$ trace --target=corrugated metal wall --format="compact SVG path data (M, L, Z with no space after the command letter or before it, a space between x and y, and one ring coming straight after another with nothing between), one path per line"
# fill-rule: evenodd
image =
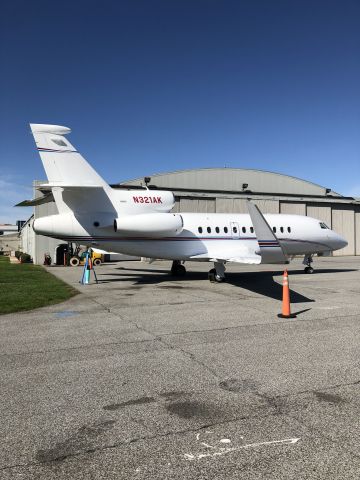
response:
M277 200L269 200L263 199L265 200L254 200L253 203L254 203L258 206L262 213L271 213L278 214L280 209L280 202Z
M198 212L211 213L215 213L216 210L215 205L215 198L180 198L180 212Z
M216 201L216 213L248 213L248 210L246 204L246 200L244 199L232 198L217 198Z
M287 214L306 215L306 203L300 202L280 202L280 213L285 214Z
M355 253L356 255L360 255L360 207L356 207L355 214Z
M227 198L216 198L216 213L248 213L247 203L247 199ZM261 209L262 213L279 213L279 201L275 200L257 199L252 201Z
M307 207L307 216L309 216L320 220L326 223L326 225L330 228L332 228L332 221L331 206L324 205L320 204L308 204Z
M345 205L343 206L334 205L332 208L332 229L344 237L348 242L348 246L343 249L334 252L334 256L349 255L355 255L355 214L354 209Z
M44 260L44 254L49 253L54 262L56 248L59 244L64 243L62 240L55 239L47 237L40 235L36 235L35 243L34 256L34 262L38 264L42 264ZM54 202L50 202L42 205L36 206L34 209L34 213L35 219L46 216L58 214L58 210ZM39 193L36 189L35 194L36 197L41 196L40 191Z

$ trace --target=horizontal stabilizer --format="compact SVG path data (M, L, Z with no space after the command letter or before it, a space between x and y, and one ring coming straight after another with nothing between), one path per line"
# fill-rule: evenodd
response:
M96 185L83 185L80 180L79 182L75 183L63 182L53 182L39 185L39 188L45 188L50 187L48 188L60 187L66 189L84 189L91 188L89 189L99 188L103 188L103 187Z
M55 201L52 193L50 192L40 197L30 200L25 200L15 205L15 207L19 207L36 206L48 203L53 202Z

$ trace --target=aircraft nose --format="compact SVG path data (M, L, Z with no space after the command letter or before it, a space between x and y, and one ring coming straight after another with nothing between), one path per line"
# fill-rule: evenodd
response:
M340 247L338 248L345 248L348 244L348 243L343 237L339 236L339 241Z
M341 236L338 234L334 233L334 237L335 242L334 242L336 246L336 249L340 249L345 248L348 244L347 240L346 240Z

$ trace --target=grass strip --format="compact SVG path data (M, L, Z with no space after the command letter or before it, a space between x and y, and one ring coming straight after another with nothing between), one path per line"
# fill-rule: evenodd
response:
M79 292L67 284L48 272L41 265L25 264L11 264L8 257L0 256L0 314L13 313L13 312L30 310L48 305L55 304L66 300L74 296Z

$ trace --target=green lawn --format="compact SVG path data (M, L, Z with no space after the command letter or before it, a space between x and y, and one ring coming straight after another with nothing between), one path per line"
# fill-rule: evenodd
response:
M0 256L0 314L29 310L40 307L65 301L78 293L77 291L51 274L46 271L42 266L30 264L11 264L8 257Z

